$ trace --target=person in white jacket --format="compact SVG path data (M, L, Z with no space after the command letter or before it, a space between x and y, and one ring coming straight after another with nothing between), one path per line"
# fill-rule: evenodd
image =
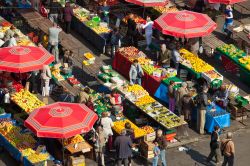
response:
M50 90L49 86L50 80L52 78L51 71L48 65L44 65L42 70L41 77L41 81L42 95L45 96L49 96L49 88Z
M146 24L143 25L142 28L145 29L146 43L147 45L146 50L150 50L149 47L150 43L151 45L152 40L153 26L154 23L149 16L147 16L146 21L147 21Z

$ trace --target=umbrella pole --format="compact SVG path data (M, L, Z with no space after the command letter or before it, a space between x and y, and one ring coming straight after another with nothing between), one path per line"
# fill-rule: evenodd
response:
M145 7L143 7L143 19L145 15Z
M63 166L65 165L64 160L64 137L62 140L62 153L63 157L62 155L63 161L62 162Z

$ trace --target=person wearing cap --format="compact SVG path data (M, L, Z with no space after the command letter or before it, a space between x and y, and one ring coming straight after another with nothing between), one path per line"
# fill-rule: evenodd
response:
M227 138L223 140L222 139L221 146L221 152L224 157L224 160L222 166L226 166L228 163L228 166L232 166L234 165L235 149L234 143L232 139L232 133L230 132L227 133Z
M179 116L180 115L182 108L182 106L183 96L188 94L189 90L188 92L187 83L185 82L183 82L181 86L178 90L176 96L176 101L178 112Z
M206 107L209 105L208 96L207 91L208 93L208 87L203 87L202 94L201 92L198 96L197 105L198 105L197 120L197 129L200 134L204 134L205 120L206 111Z
M114 146L116 150L117 164L119 166L123 165L122 164L122 162L124 162L124 166L128 166L129 164L128 158L131 157L132 153L132 141L130 137L128 136L126 136L126 129L123 129L120 136L117 137L114 143Z

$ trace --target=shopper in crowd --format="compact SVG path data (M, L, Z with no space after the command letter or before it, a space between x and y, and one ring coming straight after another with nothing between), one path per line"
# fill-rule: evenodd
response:
M131 127L131 124L128 122L126 122L125 125L126 132L126 136L129 136L131 138L132 142L134 142L135 136L134 131Z
M206 108L209 104L208 95L208 89L207 87L203 87L203 89L202 93L198 94L197 104L198 106L197 111L198 109L197 116L197 129L200 134L204 134L205 120Z
M81 103L86 104L88 102L90 95L89 97L90 92L90 88L87 87L85 88L84 89L80 91L79 96L78 104L79 103Z
M222 140L221 145L221 152L224 157L224 160L222 166L227 166L225 165L232 166L234 165L235 152L235 148L234 143L232 139L232 133L230 132L227 133L227 138L224 140Z
M49 86L50 82L51 77L52 79L51 71L48 65L44 65L43 68L41 75L41 81L42 95L45 96L49 96L49 92L50 88Z
M38 93L38 86L37 88L38 83L39 71L32 71L30 76L28 80L29 81L31 86L30 87L30 91L35 94Z
M179 44L175 45L176 46L172 45L172 49L173 47L172 52L172 60L174 64L174 66L177 71L177 76L179 76L179 71L180 73L179 68L179 64L181 60L181 57L179 52L180 46Z
M228 27L233 25L233 11L231 5L227 5L226 8L225 13L224 11L225 17L225 22L223 26L223 32L226 32L229 36L230 31L229 33Z
M155 143L156 141L158 145L160 150L160 156L159 156L161 160L163 166L167 166L166 157L166 153L167 143L166 139L163 134L163 131L159 129L158 131L157 129L156 137L154 141ZM157 165L158 161L159 160L154 160L155 163L153 164Z
M112 128L114 125L112 120L109 116L109 113L108 112L104 112L102 113L101 124L103 127L106 139L107 137L108 139L108 150L112 150L113 140L112 136L113 136Z
M116 51L119 49L121 41L119 40L121 40L121 36L119 32L118 28L115 27L111 32L110 31L109 37L111 48L111 57L114 57Z
M146 21L147 21L146 24L143 25L142 28L145 29L146 43L147 45L146 50L150 50L150 49L149 47L152 41L153 27L154 22L153 22L149 16L147 16Z
M175 92L174 85L175 87L175 82L171 80L168 87L168 94L169 106L169 110L172 112L176 111L175 110Z
M90 110L94 111L94 98L91 96L90 96L86 104L85 104Z
M44 18L48 18L49 11L48 10L46 7L46 6L45 2L41 2L40 8L40 12L41 16L46 17Z
M69 90L65 88L62 87L62 90L59 96L59 101L63 102L67 102L74 103L74 96L70 94Z
M133 14L131 14L130 13L129 18L127 21L128 30L127 31L127 36L129 40L129 45L134 45L132 46L138 47L138 38L137 40L138 32L137 25L135 21L133 19Z
M9 40L14 36L15 32L14 32L16 28L15 27L14 25L10 25L12 26L5 32L4 39L5 41Z
M112 108L115 115L118 114L122 113L123 109L122 103L122 99L121 96L116 89L113 89L110 96L110 103L112 104Z
M193 11L201 13L204 11L205 5L204 0L196 0L196 2L194 6Z
M191 122L191 118L192 112L194 108L194 102L192 98L192 94L191 93L187 93L189 94L184 95L182 99L182 113L184 116L184 120L190 125Z
M184 81L181 85L181 87L177 90L176 97L176 103L178 111L179 116L181 113L182 107L183 101L182 103L183 99L183 96L188 94L189 92L187 87L187 83L185 82Z
M228 102L228 97L229 93L227 88L226 85L222 85L219 90L215 92L214 97L215 100L217 104L223 108L226 108L228 104L229 100Z
M64 11L64 17L65 27L65 31L66 33L70 33L70 29L71 25L72 17L74 15L73 10L70 4L70 2L68 2L65 4Z
M55 57L55 62L57 62L58 64L59 60L59 51L58 47L59 41L59 33L63 30L55 23L53 23L53 27L50 27L49 30L49 36L48 51L52 53Z
M188 40L188 42L190 46L190 50L193 54L198 55L199 49L200 47L199 38L192 38Z
M105 134L102 126L98 126L96 130L94 135L93 140L95 147L96 159L99 165L104 166L105 166L104 154L105 152L105 146L107 138L106 139Z
M59 3L58 4L57 0L51 0L50 4L49 5L49 19L54 23L58 23L58 17L61 7Z
M102 18L102 20L108 24L109 27L109 14L110 8L107 4L107 1L106 0L103 2L103 6L101 6L100 10Z
M8 44L8 48L9 47L17 46L18 35L16 34L14 34L10 39Z
M219 164L219 153L220 139L219 134L220 130L219 126L215 126L214 129L214 130L211 135L210 148L210 153L207 159L207 162L210 162L211 161L214 156L215 158L216 165L217 164Z
M122 166L122 162L124 162L124 166L128 166L129 164L128 158L131 157L132 153L132 142L130 137L126 136L126 131L127 130L123 129L120 136L117 137L114 143L114 146L116 150L117 160L117 164L118 166Z
M166 44L162 44L161 47L160 55L159 56L158 60L158 64L164 68L168 68L170 67L171 53L171 52L168 48L167 50Z
M152 163L152 166L157 166L158 165L158 161L160 153L160 149L158 144L157 141L155 141L153 142L155 146L154 146L153 150L154 156Z
M140 64L139 63L137 59L136 58L133 62L133 63L130 68L129 75L130 80L130 84L137 84L141 85L141 78L143 77L144 73L142 69Z

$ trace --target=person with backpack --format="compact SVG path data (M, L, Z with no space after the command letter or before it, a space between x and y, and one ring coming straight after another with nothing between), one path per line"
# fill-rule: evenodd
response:
M214 157L215 157L215 161L217 165L219 162L219 153L220 139L219 134L220 130L219 126L215 126L214 129L214 130L211 135L210 148L210 153L207 159L208 164L212 159Z
M227 133L227 138L221 142L221 153L223 157L224 155L224 160L222 166L227 166L225 165L232 166L234 165L235 149L234 142L232 140L232 133L230 132Z

